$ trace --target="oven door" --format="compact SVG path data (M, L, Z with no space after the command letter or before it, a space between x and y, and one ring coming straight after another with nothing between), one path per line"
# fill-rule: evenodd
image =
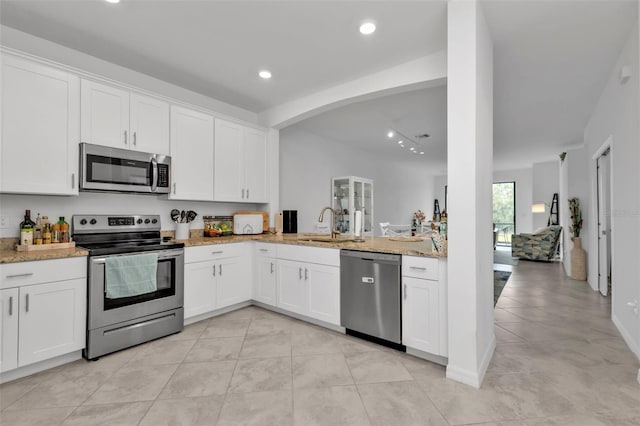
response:
M89 144L81 142L80 146L81 156L81 170L80 189L84 191L107 191L162 194L169 192L170 166L170 156L158 156L154 154Z
M184 296L184 248L167 250L150 251L104 256L89 256L88 287L88 329L90 330L131 320L137 318L182 307ZM107 257L118 256L126 256L143 253L158 253L158 259L156 279L157 283L157 290L152 292L135 296L116 298L112 299L107 297L105 277L105 265Z

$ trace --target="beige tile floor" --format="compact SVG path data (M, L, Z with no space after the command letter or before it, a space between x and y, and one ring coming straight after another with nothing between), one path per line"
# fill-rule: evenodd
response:
M96 362L79 361L0 386L0 424L5 425L323 425L634 425L640 425L640 386L636 380L639 362L626 347L610 319L610 301L589 290L586 284L565 278L561 266L521 261L514 269L495 310L497 350L480 391L446 379L444 367L254 307L250 307L186 327L182 333L107 356Z

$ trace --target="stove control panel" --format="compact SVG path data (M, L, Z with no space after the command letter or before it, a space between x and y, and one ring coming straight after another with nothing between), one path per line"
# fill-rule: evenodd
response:
M161 230L160 215L74 215L72 218L72 232L75 234L98 233L128 232L147 231L157 231Z

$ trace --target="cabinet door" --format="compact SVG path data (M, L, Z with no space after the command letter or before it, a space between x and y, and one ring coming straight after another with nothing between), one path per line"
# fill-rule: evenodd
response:
M18 306L19 296L19 292L18 288L12 288L10 289L0 290L0 325L0 372L2 372L17 368L18 364L18 319L19 311Z
M272 306L276 306L276 288L277 284L276 279L276 262L275 258L266 257L258 255L256 263L256 274L257 272L254 298L258 301Z
M297 262L285 260L277 260L277 306L288 311L305 315L307 314L307 296L306 285L304 279L304 264Z
M246 191L244 177L243 150L243 126L223 120L215 119L215 158L214 196L216 201L244 201Z
M165 155L170 155L169 130L169 126L170 108L168 103L161 100L133 93L130 96L130 125L131 139L130 148L139 151Z
M86 301L86 278L27 286L20 289L19 338L19 365L23 366L81 349L85 347Z
M172 192L168 195L170 199L213 201L213 164L214 136L213 117L199 112L176 106L171 106L171 132L172 180Z
M218 261L217 278L217 301L216 308L223 308L238 303L250 300L251 296L250 274L248 274L249 269L248 260L244 257L234 257Z
M245 200L251 202L267 202L268 200L267 142L267 137L265 132L255 129L249 128L245 128L244 135L244 151L245 181Z
M184 281L184 318L188 318L205 313L213 311L215 307L216 296L214 270L216 266L213 261L200 262L185 264Z
M80 79L76 76L47 66L2 54L2 115L0 188L0 192L63 195L78 195L78 157L80 105Z
M409 347L433 354L439 354L440 350L439 340L439 292L438 281L427 280L403 276L403 344Z
M84 142L118 148L129 148L130 141L129 126L129 92L121 89L82 79L81 88L81 140Z
M340 276L339 267L313 264L307 264L305 267L305 278L307 282L308 290L308 316L336 325L340 325Z

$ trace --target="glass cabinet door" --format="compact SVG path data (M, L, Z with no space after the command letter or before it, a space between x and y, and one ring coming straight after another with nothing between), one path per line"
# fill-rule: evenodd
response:
M332 179L332 188L333 206L337 213L336 218L336 229L342 233L351 234L355 234L355 211L362 211L362 226L364 235L373 235L373 182L368 179L350 176L351 177L340 177Z

